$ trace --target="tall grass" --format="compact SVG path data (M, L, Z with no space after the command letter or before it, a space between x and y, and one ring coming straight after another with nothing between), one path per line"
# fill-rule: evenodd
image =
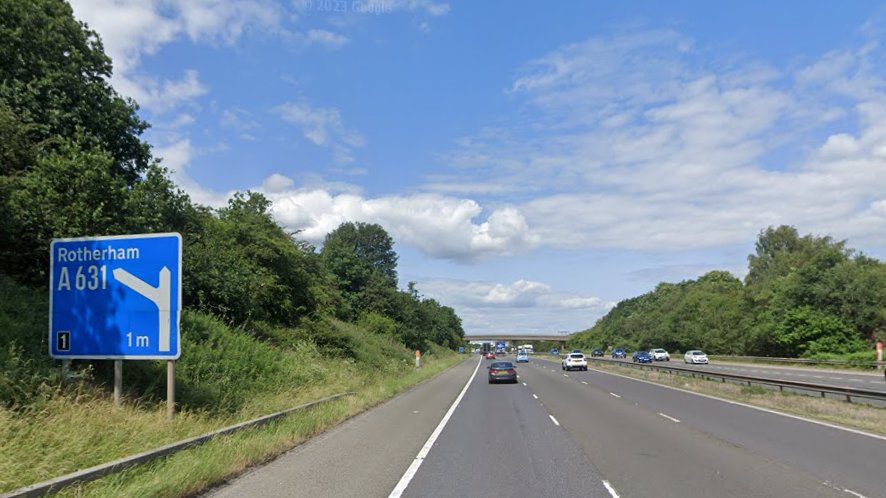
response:
M353 325L332 320L311 321L292 329L266 327L254 332L240 331L211 316L185 311L182 317L182 355L176 366L178 414L173 422L165 421L165 362L141 361L124 362L124 406L114 406L109 391L112 362L74 362L73 370L82 376L77 382L62 380L60 362L49 359L46 351L47 295L22 288L7 280L0 281L0 493L123 457L340 392L355 391L359 396L292 416L265 429L254 429L225 441L249 440L250 450L217 451L206 458L223 463L184 465L198 470L184 473L175 485L138 468L125 474L139 477L139 484L122 494L128 496L176 496L273 455L309 435L382 400L460 360L457 354L440 349L423 356L423 370L415 371L410 352L387 336L370 334ZM129 481L117 476L86 487L107 496L122 496L113 490ZM232 444L219 442L208 445L209 450Z

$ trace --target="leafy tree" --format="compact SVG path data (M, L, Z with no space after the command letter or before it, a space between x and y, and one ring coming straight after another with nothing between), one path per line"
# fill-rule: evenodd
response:
M207 210L202 211L198 228L187 236L185 252L185 278L184 289L187 302L201 309L212 310L231 317L236 321L259 320L291 325L298 323L301 318L315 312L323 312L334 298L331 281L325 278L318 257L311 246L295 239L275 222L270 213L271 202L258 192L235 193L229 201L228 206L213 213Z
M783 348L783 354L788 357L811 356L823 353L836 353L840 354L860 351L864 346L863 342L854 331L839 318L808 306L789 310L777 330L777 341Z
M37 135L36 142L46 141L54 143L60 138L75 139L88 148L100 146L109 152L116 173L132 184L149 165L151 160L150 147L139 138L148 125L138 117L136 104L119 96L109 83L112 70L111 59L105 55L99 36L73 17L71 6L63 0L0 0L0 64L0 99L27 128L27 135ZM8 163L5 168L0 168L0 174L7 174L11 167Z
M393 240L380 225L348 222L341 225L326 236L321 254L323 265L336 278L338 287L352 309L358 313L367 310L390 312L392 293L397 287L396 254L393 249Z
M120 215L124 210L127 188L125 180L114 174L113 158L100 148L84 148L78 143L65 141L58 149L39 159L36 165L19 177L8 201L19 233L9 244L7 259L12 261L11 268L18 269L20 276L34 282L45 281L49 266L49 246L52 238L83 236L94 236L120 233L123 224Z

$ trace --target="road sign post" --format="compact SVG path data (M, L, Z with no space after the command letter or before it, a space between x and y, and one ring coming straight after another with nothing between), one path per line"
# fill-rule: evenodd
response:
M420 367L420 351L418 350L416 350L415 355L416 359L415 361L416 365L416 369L419 369Z
M114 402L115 406L121 406L122 392L123 363L122 360L114 360L114 375L113 394Z
M882 362L883 360L883 343L879 341L876 345L877 355L876 357L878 362Z
M175 368L175 361L170 359L167 363L167 420L171 420L174 418L175 408L175 380L174 376Z
M77 359L102 359L115 360L115 402L119 403L122 386L122 359L175 360L180 356L180 331L182 264L182 238L178 233L166 233L63 239L53 239L50 250L50 286L49 353L52 358L64 360Z

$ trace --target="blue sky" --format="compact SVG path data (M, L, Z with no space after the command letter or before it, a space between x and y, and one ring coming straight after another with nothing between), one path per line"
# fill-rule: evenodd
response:
M456 309L469 333L577 331L588 328L617 301L649 291L660 281L681 281L720 268L743 278L757 232L771 225L791 224L804 233L830 234L875 257L886 255L886 8L878 2L568 2L389 0L348 1L194 0L72 0L75 15L98 31L115 63L114 87L140 102L142 116L154 125L147 138L179 184L199 203L221 207L234 190L258 190L273 200L276 220L315 244L345 220L381 223L395 240L402 286L414 280L422 293Z

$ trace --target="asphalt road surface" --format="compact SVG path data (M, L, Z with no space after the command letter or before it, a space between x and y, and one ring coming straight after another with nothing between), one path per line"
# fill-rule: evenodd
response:
M563 373L556 363L537 360L518 366L520 384L490 385L486 383L485 360L473 358L300 446L266 466L255 469L208 494L214 497L390 497L395 489L405 497L540 497L544 496L633 497L886 497L886 439L805 421L610 374L592 371Z
M668 362L679 366L702 370L706 369L716 372L762 377L774 379L795 381L872 390L886 392L886 382L882 371L868 373L853 371L842 371L834 369L803 368L795 367L760 365L753 365L715 361L707 365L694 365L684 364L681 357Z

